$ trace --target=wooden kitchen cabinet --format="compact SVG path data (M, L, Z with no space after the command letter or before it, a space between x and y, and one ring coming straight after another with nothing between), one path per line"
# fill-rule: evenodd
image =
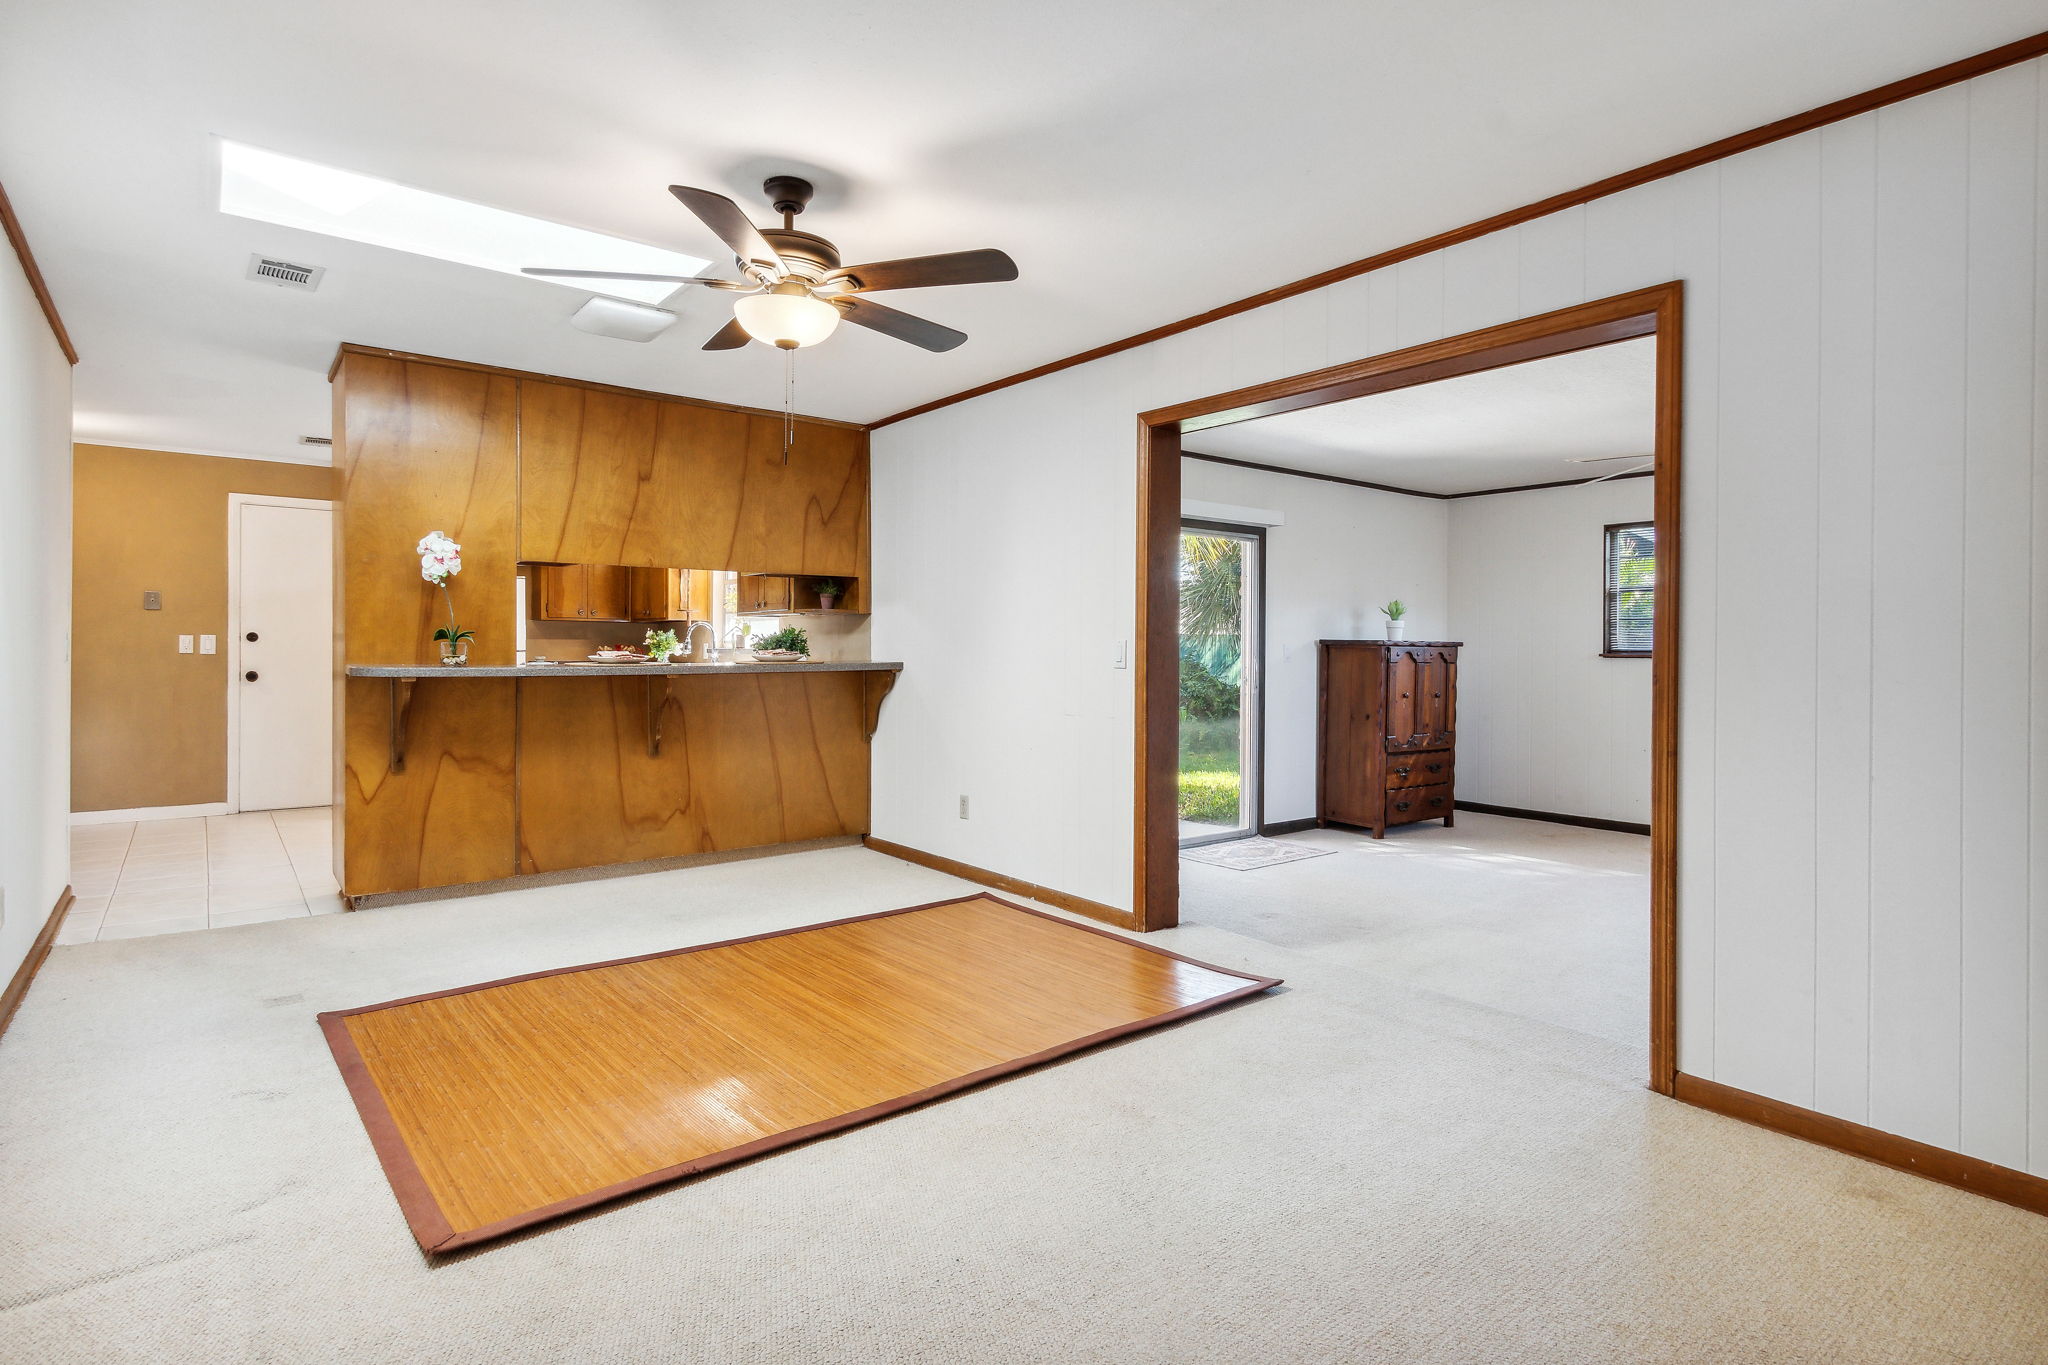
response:
M525 378L519 386L519 493L521 558L532 563L604 563L650 567L689 565L725 571L773 563L795 573L856 578L869 572L868 436L857 428L798 417L793 444L785 452L782 417L570 383Z
M766 614L789 613L799 609L794 578L788 575L760 574L741 574L738 580L737 609L740 614ZM814 608L816 603L814 598L810 604Z
M710 621L712 611L712 572L708 570L635 567L629 570L629 603L633 620L651 622Z
M621 565L540 565L533 570L538 582L536 620L623 621L636 619L630 612L631 571Z

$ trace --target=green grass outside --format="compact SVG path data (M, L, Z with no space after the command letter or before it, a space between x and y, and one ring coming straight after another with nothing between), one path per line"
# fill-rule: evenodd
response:
M1178 813L1181 820L1234 827L1239 821L1240 759L1238 717L1213 719L1181 719L1179 737Z

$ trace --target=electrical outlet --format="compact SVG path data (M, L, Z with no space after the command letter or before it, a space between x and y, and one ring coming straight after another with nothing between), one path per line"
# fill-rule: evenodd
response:
M177 637L177 646L179 654L191 654L194 650L194 637L189 634L182 634Z
M963 820L969 819L969 799L967 795L963 794L959 797L958 810L958 817Z
M199 652L203 655L217 654L217 636L209 634L199 636Z

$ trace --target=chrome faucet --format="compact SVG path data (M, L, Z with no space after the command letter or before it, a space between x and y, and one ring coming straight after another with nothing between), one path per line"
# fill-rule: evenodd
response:
M718 646L717 634L708 621L692 620L687 625L680 642L683 654L687 657L691 652L695 632L700 629L710 632L711 649L715 651Z

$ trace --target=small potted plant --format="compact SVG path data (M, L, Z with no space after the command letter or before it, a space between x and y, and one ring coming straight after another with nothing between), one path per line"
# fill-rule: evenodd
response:
M790 662L808 657L808 639L805 631L795 627L783 627L754 641L752 652L756 660L767 662Z
M465 666L473 631L457 627L448 580L461 572L460 546L441 531L431 531L416 544L416 552L420 557L422 578L441 589L449 614L449 626L436 630L432 638L438 645L441 664L445 666Z
M1391 641L1404 639L1406 606L1398 599L1394 599L1380 609L1387 618L1385 638Z
M650 630L645 635L647 662L658 664L666 663L682 649L677 635L672 629Z
M838 581L830 578L817 581L815 588L818 595L820 608L827 611L833 610L839 597L843 594L843 585Z

